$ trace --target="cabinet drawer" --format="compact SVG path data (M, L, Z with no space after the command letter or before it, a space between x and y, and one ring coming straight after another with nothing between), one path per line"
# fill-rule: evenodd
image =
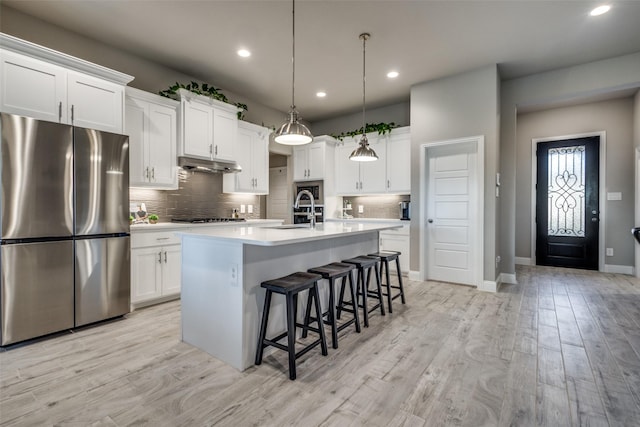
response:
M178 231L170 231L147 233L132 233L131 238L131 248L137 248L155 246L162 246L176 244L181 244L181 238L175 234Z
M410 233L409 226L404 224L402 228L395 229L391 229L380 231L381 236L385 235L390 236L409 236Z

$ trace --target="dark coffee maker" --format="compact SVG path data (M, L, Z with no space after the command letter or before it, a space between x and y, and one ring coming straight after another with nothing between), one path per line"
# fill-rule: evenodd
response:
M399 203L399 215L401 220L410 220L410 201L404 201Z

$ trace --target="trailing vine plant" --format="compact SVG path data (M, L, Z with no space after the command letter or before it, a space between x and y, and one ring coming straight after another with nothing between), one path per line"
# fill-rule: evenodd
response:
M196 82L192 81L186 85L182 83L176 82L176 84L171 86L165 90L159 91L159 95L173 99L177 99L177 93L178 89L184 89L192 92L196 94L206 96L216 100L234 105L240 110L237 114L239 120L244 119L244 114L248 109L247 105L242 103L231 103L226 96L222 93L220 89L206 83L199 84Z
M395 128L400 127L393 122L386 123L382 122L380 123L372 123L374 124L366 123L366 124L364 133L377 132L380 136L391 132ZM346 137L352 137L363 134L363 129L361 126L359 129L345 132L336 135L331 133L331 136L341 141Z

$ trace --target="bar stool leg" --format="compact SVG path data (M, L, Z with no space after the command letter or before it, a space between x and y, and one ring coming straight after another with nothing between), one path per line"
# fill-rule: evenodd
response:
M337 308L336 315L336 319L340 319L342 311L342 305L344 301L344 294L345 290L344 281L341 287L339 300L339 304ZM352 302L354 305L354 309L357 310L357 300L353 299Z
M351 294L353 304L356 329L356 332L359 333L361 332L361 328L359 319L357 303L357 291L356 286L353 280L353 274L350 272L348 276L349 283L349 287ZM342 289L342 294L344 291L346 275L343 280ZM342 303L342 295L340 300Z
M399 257L397 257L396 260L396 265L399 283L399 284L401 299L402 304L405 304L405 295L403 285L402 276L400 268L400 264Z
M255 362L256 365L260 365L262 361L264 347L264 340L266 335L266 331L268 322L269 314L272 292L267 289L265 297L264 306L258 341L258 345Z
M311 311L312 292L308 291L306 310L305 315L304 322L303 324L301 337L306 338L308 334L308 326L310 322L311 312Z
M324 331L322 311L320 307L317 281L311 289L310 292L312 292L315 300L316 316L318 324L318 328L321 342L322 355L326 356L328 353L326 338ZM294 360L295 358L295 351L294 353Z
M380 307L381 315L385 316L384 304L384 300L382 292L381 283L381 275L380 268L378 263L377 263L373 266L376 277L376 285L379 303L380 303ZM369 287L369 281L367 284L367 290ZM369 274L369 280L370 278L370 272Z
M391 286L389 268L389 264L388 260L385 259L381 264L381 274L384 267L385 273L387 291L387 295L388 309L389 313L392 313L392 290Z
M337 350L338 347L338 335L336 321L335 295L335 279L330 277L329 282L329 299L328 322L330 323L332 336L332 347Z
M295 304L295 297L291 295L286 295L287 326L288 347L289 377L292 381L296 379L296 369L295 362L296 358L295 343L295 323L296 325L295 317L296 313Z
M364 268L358 268L357 282L357 286L358 286L362 295L362 303L364 319L364 326L369 327L368 308L368 301L367 299L368 285L370 278L370 268L369 273L365 272ZM366 280L364 279L366 275Z

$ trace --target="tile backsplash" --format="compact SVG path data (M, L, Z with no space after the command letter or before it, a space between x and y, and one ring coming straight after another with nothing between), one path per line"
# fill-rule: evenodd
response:
M375 196L363 196L343 197L343 207L346 200L350 201L352 205L352 210L346 212L356 218L374 218L399 219L399 202L404 201L411 201L410 195L377 195ZM359 205L363 206L363 213L358 212Z
M172 218L183 217L231 217L233 209L240 211L240 205L253 205L253 213L239 213L240 217L250 219L258 219L263 217L262 213L266 205L265 196L230 194L222 194L222 174L213 174L197 172L179 171L179 188L175 190L157 190L134 188L130 188L130 202L138 204L145 203L147 212L158 214L160 222L170 222Z

